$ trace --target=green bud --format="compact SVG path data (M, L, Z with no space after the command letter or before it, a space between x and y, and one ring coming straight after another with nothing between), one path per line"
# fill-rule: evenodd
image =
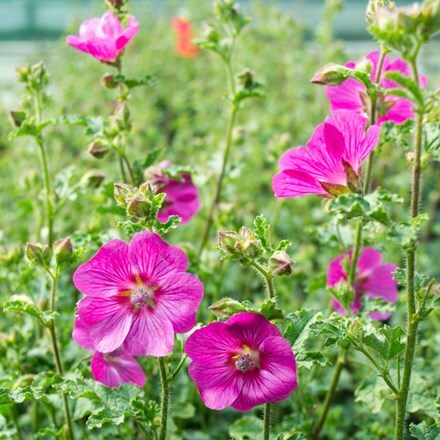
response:
M324 85L329 86L335 86L340 84L347 79L347 71L348 69L344 66L335 63L331 63L326 65L316 72L312 79L311 78L311 83Z
M244 305L240 302L231 298L223 298L212 305L208 308L215 314L215 316L221 319L226 319L237 313L244 312L250 309Z
M115 198L118 205L124 208L126 208L126 207L128 203L128 199L133 195L136 190L137 189L128 184L120 183L115 183L114 186L114 198Z
M102 158L108 153L108 149L101 140L96 140L91 143L90 143L88 147L88 151L91 155L97 159L101 159Z
M73 246L71 242L70 237L66 237L60 239L55 242L53 246L53 250L55 257L56 262L58 266L66 266L72 262L73 252Z
M10 119L12 123L15 128L20 128L25 120L27 119L27 115L26 112L22 111L10 111L9 113Z
M232 231L220 231L218 234L218 243L220 247L225 253L233 255L237 254L236 244L240 239L240 237L236 232Z
M105 178L105 174L98 170L89 170L84 174L79 183L80 186L84 188L98 188L104 180Z
M367 23L371 24L375 21L376 17L377 10L382 7L394 7L394 2L390 2L389 0L369 0L369 1L365 14L365 18L367 22Z
M104 75L101 80L101 83L105 88L112 89L116 88L118 86L118 82L115 79L115 75L107 73L107 74Z
M149 218L151 215L151 203L148 199L141 195L142 194L137 193L134 197L128 199L128 203L126 208L127 214L137 218Z
M25 254L28 260L36 265L41 268L45 269L49 267L51 259L52 253L51 248L47 245L36 243L27 243L25 249Z
M233 0L216 0L214 4L214 14L221 23L232 25L233 31L237 36L243 28L249 23L250 19L244 15L239 5Z
M241 240L237 242L236 247L243 255L247 257L254 258L260 255L261 253L259 242L255 236L250 229L245 227L241 227L239 233Z
M292 267L294 263L290 258L286 251L281 250L279 251L275 251L272 255L270 259L273 270L274 275L283 276L290 276L292 273Z

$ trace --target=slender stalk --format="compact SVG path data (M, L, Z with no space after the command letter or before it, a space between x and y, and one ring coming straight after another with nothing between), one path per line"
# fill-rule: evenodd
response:
M269 299L275 298L276 294L275 289L273 277L270 272L266 271L263 267L254 261L249 261L249 262L253 268L254 267L264 278L266 282Z
M318 422L315 431L314 439L318 439L324 425L334 396L337 388L342 370L346 361L346 357L347 349L340 346L339 350L338 357L336 365L331 382L330 387L327 392Z
M187 358L187 355L184 353L179 363L174 371L172 375L171 381L173 381L177 376L183 366L184 365Z
M167 375L166 367L164 358L158 358L159 369L161 381L161 388L162 386L161 395L161 422L160 429L159 440L166 440L167 430L167 424L169 404L169 383Z
M232 104L229 116L226 137L226 143L223 156L221 172L217 180L215 192L211 204L207 220L198 252L199 257L201 255L207 242L212 225L216 209L221 197L222 187L231 147L232 141L232 135L238 109L237 104Z
M269 440L270 436L271 423L271 419L273 404L271 403L266 403L264 407L264 425L263 436L263 440Z
M402 378L401 386L398 400L396 404L396 413L395 440L403 440L404 436L405 419L407 403L410 386L412 370L417 338L418 327L421 319L420 315L416 311L415 284L416 256L417 244L414 239L406 252L407 260L406 287L407 293L407 317L408 321L407 336L407 345L404 358ZM414 158L412 178L412 187L410 213L410 218L412 219L418 216L421 193L420 189L421 171L422 138L423 118L423 108L417 108L415 117ZM419 84L419 79L416 62L418 49L410 62L413 79Z
M59 375L63 375L63 367L61 359L54 320L51 320L49 326L49 331L50 335L55 359L56 369ZM75 438L73 427L73 425L70 414L69 402L67 396L64 392L61 392L61 395L63 402L64 413L68 430L69 439L74 440ZM58 276L53 274L50 272L49 274L51 278L51 287L50 310L51 312L55 312L56 298L56 293Z
M48 244L51 246L54 240L53 231L54 216L53 207L51 199L51 187L49 171L47 157L43 140L42 136L39 134L36 138L36 141L39 148L44 177L45 194L46 204L46 210L48 226ZM41 123L42 119L42 108L41 97L38 91L34 91L33 95L34 97L34 101L35 121L37 125Z

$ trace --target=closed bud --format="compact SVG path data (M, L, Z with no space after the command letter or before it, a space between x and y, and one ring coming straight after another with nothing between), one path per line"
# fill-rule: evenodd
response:
M394 6L394 2L390 2L389 0L369 0L369 1L365 14L365 18L368 23L371 24L375 21L376 17L377 10L382 7L388 7L386 6L392 7Z
M101 83L105 88L112 89L116 88L118 86L118 82L115 79L115 75L106 73L101 79Z
M234 255L237 254L236 244L240 239L240 237L236 232L232 231L220 231L218 234L218 243L220 247L225 253Z
M279 251L275 251L272 255L270 259L274 274L280 276L288 276L292 274L292 267L294 263L290 258L286 251L282 250Z
M50 262L52 254L51 248L47 245L36 243L26 243L25 254L28 260L33 263L42 268L47 268L50 266Z
M114 184L114 197L116 200L118 205L122 206L125 209L128 203L128 199L133 195L136 190L135 188L128 184L121 183L118 183Z
M138 218L150 218L151 214L151 201L146 198L140 194L137 194L131 198L129 198L128 203L126 209L128 215Z
M55 241L53 246L53 250L55 257L56 262L58 266L65 266L69 264L72 260L73 254L73 246L71 242L70 237L66 237Z
M241 240L235 245L246 257L254 258L261 254L261 250L259 244L259 242L250 229L245 227L241 227L239 233Z
M20 128L24 121L26 120L27 116L26 112L22 111L10 111L9 113L10 119L14 127L19 128Z
M355 68L357 70L366 73L370 74L373 66L371 61L366 58L363 58L362 60L356 63Z
M254 82L254 78L255 74L249 69L247 68L245 69L244 69L236 75L238 85L243 89L248 89L246 90L252 89L255 83Z
M100 159L104 157L108 152L108 148L104 145L102 141L98 140L96 140L91 143L90 143L88 147L88 151L91 155L97 159Z
M250 310L245 305L238 301L231 298L223 298L212 305L208 308L215 314L215 316L221 319L226 319L237 313L244 312Z
M98 188L104 180L105 178L105 174L104 174L98 170L89 170L84 174L79 183L80 186L86 188Z
M117 10L122 9L127 2L129 0L106 0L106 4L112 8L117 9Z
M347 78L347 73L348 69L344 66L335 63L331 63L326 65L316 72L310 82L316 84L320 84L328 86L336 86L344 82Z

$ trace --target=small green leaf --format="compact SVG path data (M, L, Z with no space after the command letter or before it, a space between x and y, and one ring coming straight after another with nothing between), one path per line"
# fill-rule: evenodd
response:
M31 298L25 295L13 295L11 298L3 303L3 310L6 311L20 313L36 318L40 321L42 325L47 327L57 314L56 312L44 311L40 310L34 303Z
M419 440L438 440L440 437L440 427L437 423L430 426L427 425L426 421L424 421L418 425L412 424L409 429L412 437Z
M275 297L270 299L268 299L261 304L260 309L260 313L268 319L268 320L281 319L284 317L283 311L277 305Z
M229 430L229 435L235 440L244 440L260 438L263 431L263 422L261 419L254 416L245 416L235 421L230 427Z

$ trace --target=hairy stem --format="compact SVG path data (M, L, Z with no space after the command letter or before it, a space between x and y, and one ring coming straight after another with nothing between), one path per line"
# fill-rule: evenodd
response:
M167 375L167 371L165 362L164 358L158 358L159 369L161 382L161 420L160 429L159 440L166 440L167 432L167 424L169 404L169 383Z
M264 407L264 425L263 436L263 440L269 440L270 436L271 422L271 416L273 404L271 403L266 403Z
M331 382L330 387L327 392L321 412L315 431L314 439L319 439L319 436L323 428L334 396L337 388L342 370L346 361L346 357L347 349L340 346L339 350L338 357L336 365Z
M63 367L61 359L54 320L55 319L51 319L49 326L49 331L50 335L55 359L56 369L59 375L63 375ZM73 427L73 425L70 414L69 402L67 396L64 392L61 392L61 396L63 401L63 405L64 413L68 431L68 435L70 440L74 440L75 438ZM51 312L55 312L56 296L57 281L58 279L57 275L50 274L51 280L51 287L50 310Z
M260 265L254 261L249 261L249 262L253 268L254 267L264 278L267 286L268 295L269 299L275 298L276 296L275 288L274 283L273 277L270 272L266 270Z
M396 405L396 409L395 440L403 440L404 437L405 419L407 403L410 386L413 363L417 339L417 332L420 321L420 317L416 310L415 274L416 270L416 258L417 244L414 239L410 244L406 253L407 259L406 287L407 297L407 317L408 321L407 330L407 345L404 358L403 369L399 398ZM410 213L410 218L412 219L418 216L421 193L420 189L421 171L422 138L423 118L423 107L416 110L415 119L414 156ZM419 84L419 79L416 60L418 50L413 58L410 62L413 79Z

